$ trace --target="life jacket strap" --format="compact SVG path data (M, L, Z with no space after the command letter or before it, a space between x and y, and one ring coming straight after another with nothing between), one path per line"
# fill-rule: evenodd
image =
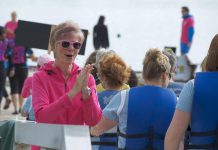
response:
M92 141L91 144L94 145L109 146L117 147L117 142L111 142L97 141ZM116 138L117 137L117 133L106 133L100 136L102 138Z
M218 130L211 130L213 131L201 132L187 132L186 135L186 142L184 150L185 148L185 150L192 149L210 149L212 148L214 150L218 150ZM214 143L208 144L197 144L199 145L193 144L189 144L189 141L190 137L204 137L206 136L216 136L216 141Z
M106 146L110 146L117 147L117 142L105 142L101 141L97 142L98 141L94 141L90 143L93 145L97 145Z
M218 150L218 149L214 149L214 146L216 145L212 144L206 144L202 145L185 145L184 149L186 150L191 149L211 149L212 148L214 150Z
M164 140L164 136L159 134L155 134L151 133L153 134L146 133L132 134L126 134L119 132L118 131L117 135L124 138L128 138L133 139L138 138L142 138L157 139Z
M147 146L143 149L146 150L156 150L153 146L153 140L156 139L164 140L164 138L165 136L159 134L155 134L153 130L153 127L149 127L149 129L147 133L132 134L128 134L120 133L122 132L118 131L118 136L125 138L132 139L144 138L148 138ZM124 148L118 148L118 150L127 150Z

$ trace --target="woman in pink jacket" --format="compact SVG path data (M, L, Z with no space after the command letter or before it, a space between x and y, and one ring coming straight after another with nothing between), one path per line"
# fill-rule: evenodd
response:
M35 113L36 121L41 123L62 124L82 125L86 125L93 126L97 124L101 118L102 113L98 101L96 94L96 87L94 79L90 72L92 69L92 65L87 65L82 69L74 63L75 59L78 54L84 40L84 36L78 25L74 23L70 22L65 22L60 24L55 28L51 34L50 40L50 44L55 56L55 61L49 63L40 68L40 70L34 74L32 82L33 85L32 88L33 108Z

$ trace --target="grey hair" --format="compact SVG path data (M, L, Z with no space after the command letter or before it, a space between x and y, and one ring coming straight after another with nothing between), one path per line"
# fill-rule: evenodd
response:
M163 50L162 53L168 57L169 61L169 62L171 66L170 72L173 73L175 71L176 63L176 57L175 53L171 50Z
M114 52L116 51L112 50L101 49L97 51L99 52L96 53L96 60L95 65L97 68L100 61L102 57L103 59L103 56L107 54L107 55L112 53L116 53Z

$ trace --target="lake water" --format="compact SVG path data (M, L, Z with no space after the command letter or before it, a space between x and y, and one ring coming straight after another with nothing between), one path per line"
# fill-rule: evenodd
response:
M10 20L10 13L15 10L18 12L18 17L19 19L43 23L56 24L66 20L72 20L78 23L83 29L88 29L90 33L88 37L85 56L78 56L76 61L79 65L83 65L88 55L94 50L92 42L92 33L93 27L97 22L99 15L105 15L109 32L110 44L110 49L114 50L128 63L136 70L141 70L142 66L142 60L148 48L162 48L165 46L177 46L177 55L180 55L179 49L179 45L181 29L181 7L185 5L190 8L190 13L195 17L195 32L193 44L190 52L188 55L192 63L200 63L206 54L212 37L218 32L218 0L63 0L0 0L0 25L4 25L6 21ZM46 52L41 50L33 49L37 56L38 55ZM118 33L122 36L120 38L116 37Z

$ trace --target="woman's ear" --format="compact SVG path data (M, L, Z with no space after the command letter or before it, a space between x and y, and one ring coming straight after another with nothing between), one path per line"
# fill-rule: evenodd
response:
M165 82L167 78L167 76L166 72L162 72L161 78L163 82Z
M169 80L166 79L170 77L168 75L165 71L164 73L163 71L161 80L162 82L162 87L164 87L164 88L168 86Z

